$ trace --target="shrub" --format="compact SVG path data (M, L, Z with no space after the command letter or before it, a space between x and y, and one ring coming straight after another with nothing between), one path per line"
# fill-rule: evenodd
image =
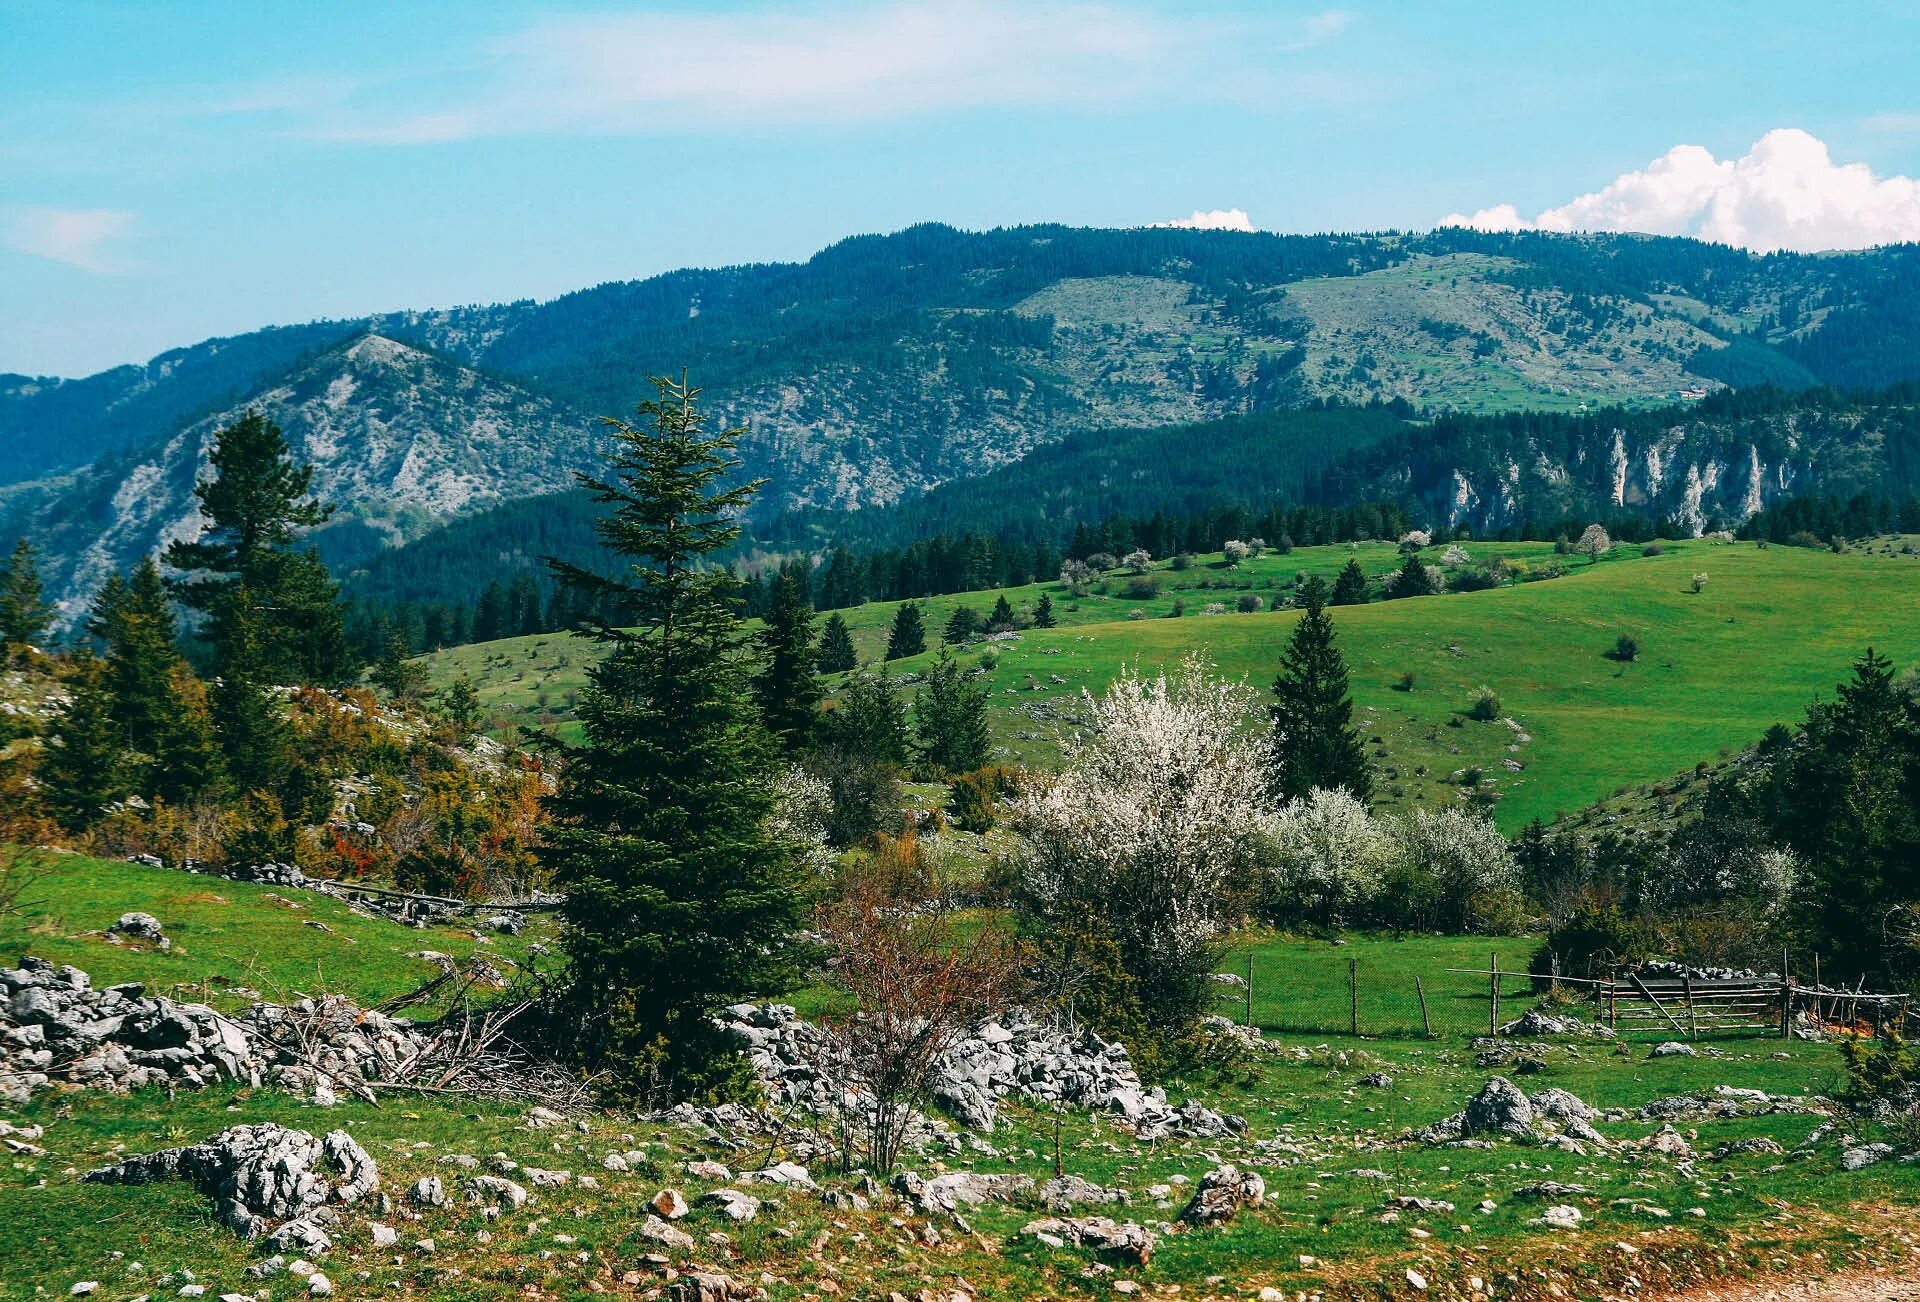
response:
M968 832L982 834L992 829L998 818L997 800L1018 794L1018 771L1005 766L987 766L953 778L947 810L955 825Z
M1193 559L1192 554L1184 551L1175 555L1170 562L1171 568L1176 571L1185 571L1191 568Z
M1153 579L1145 574L1141 574L1130 579L1123 592L1127 598L1139 600L1151 599L1157 595L1158 588Z
M1815 534L1805 529L1791 533L1786 540L1786 544L1790 546L1816 549L1825 547L1826 543Z
M1245 560L1252 554L1252 550L1247 542L1237 539L1226 540L1223 549L1223 556L1227 565L1236 566Z
M1316 789L1306 797L1284 805L1271 825L1271 861L1266 873L1262 908L1269 920L1283 926L1299 922L1332 927L1363 918L1379 896L1384 877L1395 858L1395 846L1385 830L1369 816L1366 807L1343 789Z
M1884 1038L1866 1042L1851 1036L1842 1038L1840 1048L1847 1079L1843 1096L1848 1103L1858 1108L1871 1108L1877 1103L1904 1101L1911 1105L1910 1093L1920 1084L1920 1054L1897 1034L1890 1034Z
M1623 632L1617 638L1612 648L1605 653L1607 658L1624 663L1630 663L1639 659L1640 647L1636 636Z
M1245 593L1238 598L1236 604L1237 610L1241 613L1253 613L1261 610L1262 600L1254 593Z
M1536 976L1552 972L1553 956L1558 955L1561 975L1590 979L1604 976L1614 965L1635 962L1651 956L1651 938L1645 929L1629 919L1615 902L1590 895L1583 898L1565 921L1551 929L1529 966Z
M1408 694L1414 690L1416 680L1414 674L1410 671L1403 671L1398 677L1393 685L1395 690Z
M1151 566L1151 556L1145 549L1137 549L1127 554L1123 559L1123 563L1132 573L1143 575L1147 573Z
M1501 702L1498 696L1490 687L1482 686L1476 691L1467 712L1470 717L1478 721L1489 722L1497 720L1501 714Z
M1186 608L1186 604L1183 598L1176 598L1173 602L1168 612L1168 618L1176 618L1184 615Z
M1666 548L1657 540L1646 543L1641 549L1641 556L1646 557L1656 557L1664 554Z
M1694 574L1691 581L1691 591L1697 594L1702 591L1709 581L1709 575L1703 572Z

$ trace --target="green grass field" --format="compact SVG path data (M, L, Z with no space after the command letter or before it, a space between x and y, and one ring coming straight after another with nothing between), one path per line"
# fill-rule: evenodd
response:
M1170 1297L1249 1298L1266 1286L1343 1297L1399 1296L1409 1267L1428 1277L1437 1296L1467 1296L1466 1281L1480 1275L1503 1297L1618 1295L1630 1273L1644 1285L1693 1277L1899 1253L1920 1204L1920 1171L1899 1161L1845 1173L1832 1139L1804 1155L1710 1157L1720 1143L1763 1136L1795 1149L1822 1118L1785 1114L1687 1124L1698 1160L1680 1161L1629 1147L1582 1155L1512 1144L1454 1150L1402 1142L1401 1133L1452 1112L1488 1078L1471 1042L1487 1007L1483 982L1445 969L1483 964L1490 949L1517 965L1530 938L1349 938L1349 944L1254 936L1255 1015L1279 1050L1231 1081L1194 1084L1204 1102L1248 1119L1244 1137L1140 1143L1096 1116L1069 1111L1057 1123L1065 1169L1133 1194L1115 1216L1151 1223L1172 1220L1185 1198L1180 1186L1224 1159L1254 1167L1267 1179L1268 1204L1223 1228L1166 1235L1151 1265L1097 1273L1092 1254L1023 1237L1032 1206L969 1208L970 1234L942 1219L936 1247L921 1233L926 1221L883 1202L860 1212L795 1193L743 1226L698 1207L684 1224L699 1244L691 1257L767 1287L773 1300L966 1288L978 1297L1108 1297L1118 1279ZM575 1180L492 1222L464 1201L444 1210L350 1208L322 1265L344 1295L421 1294L460 1299L638 1294L663 1282L637 1233L646 1200L667 1184L694 1196L712 1183L687 1177L684 1161L716 1157L741 1170L784 1155L777 1140L734 1149L701 1133L616 1113L590 1114L567 1128L528 1130L519 1109L469 1098L396 1096L320 1109L276 1092L224 1086L177 1096L47 1092L4 1118L46 1130L0 1168L0 1299L66 1294L77 1281L98 1281L100 1300L175 1295L190 1270L209 1295L296 1296L303 1287L288 1275L260 1282L243 1273L259 1254L212 1221L206 1200L183 1184L111 1189L78 1183L78 1174L127 1153L190 1142L237 1123L272 1120L314 1131L344 1126L377 1158L390 1193L429 1173L459 1179L440 1159L455 1153L573 1172ZM104 980L259 984L261 972L295 987L323 969L331 987L370 1002L422 975L407 951L427 944L450 951L459 938L344 914L322 899L294 911L261 888L63 856L49 884L61 902L0 933L4 946L80 963ZM1783 1094L1831 1092L1841 1079L1832 1046L1754 1036L1703 1041L1701 1057L1649 1059L1646 1042L1548 1045L1528 1091L1560 1086L1601 1107L1632 1108L1655 1098L1727 1084ZM910 1163L1051 1176L1056 1116L1009 1100L986 1149ZM174 955L112 948L87 933L129 906L156 912L182 940ZM1582 1185L1587 1192L1564 1196L1588 1218L1576 1232L1539 1225L1542 1202L1515 1193L1541 1178ZM356 962L315 951L309 916L355 938ZM1422 978L1435 1014L1431 1040L1406 1018L1413 978ZM1361 971L1363 1035L1345 1035L1348 960ZM1653 1123L1614 1117L1599 1128L1621 1146L1651 1135ZM1448 1201L1455 1209L1383 1214L1391 1194ZM375 1249L367 1224L375 1219L399 1227L399 1246ZM624 1173L602 1168L606 1153L638 1150L646 1157ZM833 1188L854 1183L816 1164L814 1175ZM1386 1088L1359 1083L1376 1070L1392 1077ZM1223 992L1222 1012L1241 1008L1238 992ZM1222 965L1245 972L1244 947Z
M1458 800L1475 777L1497 797L1497 820L1510 832L1536 817L1549 819L1752 743L1770 724L1796 721L1816 694L1828 693L1869 643L1903 666L1920 662L1920 560L1888 546L1838 555L1811 549L1673 542L1657 557L1623 546L1597 564L1572 558L1563 577L1484 591L1342 608L1334 614L1385 804ZM1125 577L1109 578L1110 591L1076 599L1055 583L1004 591L1017 610L1050 591L1061 626L962 651L966 663L989 665L995 739L1014 759L1042 766L1058 761L1058 740L1076 724L1081 689L1098 691L1126 664L1151 670L1202 653L1224 672L1264 685L1274 673L1294 612L1202 614L1208 602L1233 606L1243 591L1268 599L1301 572L1331 576L1355 554L1371 575L1391 571L1400 559L1387 544L1302 549L1225 569L1213 556L1183 571L1155 568L1156 595L1139 601L1123 596ZM429 658L435 682L472 674L496 726L568 726L571 704L594 653L591 645L559 634L457 648ZM844 613L862 657L878 656L896 603L872 603ZM1548 544L1467 544L1476 563L1503 555L1538 568L1553 561ZM999 591L929 599L924 606L931 641L957 603L987 612ZM1464 718L1474 692L1484 684L1501 698L1503 721L1483 724ZM1622 632L1639 638L1641 659L1626 665L1605 657ZM901 674L925 669L932 653L892 665ZM1183 617L1167 618L1177 600L1186 603Z

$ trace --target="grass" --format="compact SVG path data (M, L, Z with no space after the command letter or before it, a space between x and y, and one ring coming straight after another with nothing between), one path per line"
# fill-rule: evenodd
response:
M1337 609L1334 614L1383 804L1459 801L1476 785L1496 803L1496 819L1511 832L1535 817L1549 819L1749 745L1771 724L1796 721L1814 696L1829 692L1868 644L1906 666L1920 659L1920 560L1888 547L1847 553L1692 542L1667 543L1653 558L1625 546L1597 564L1573 557L1563 577L1497 589ZM1397 568L1399 557L1388 544L1308 548L1259 558L1231 571L1211 556L1182 571L1159 565L1153 598L1124 598L1124 577L1109 578L1110 592L1076 599L1055 583L1004 590L1017 609L1051 592L1060 627L1022 632L1017 641L968 647L962 659L987 669L995 739L1006 755L1035 766L1057 763L1059 739L1078 723L1080 691L1098 691L1127 664L1153 669L1202 652L1227 674L1269 682L1296 612L1202 615L1207 601L1233 602L1244 590L1269 599L1301 572L1330 576L1355 555L1371 575ZM436 682L469 672L497 723L568 724L567 702L583 683L593 648L573 638L549 635L457 648L429 659ZM873 603L844 613L862 657L878 656L896 603ZM1504 555L1537 568L1553 560L1548 544L1467 544L1476 563ZM924 604L931 639L957 603L987 612L1000 591L928 599ZM1502 720L1485 724L1465 718L1475 691L1485 684L1501 698ZM1640 659L1622 664L1606 656L1622 632L1639 639ZM925 670L933 650L892 666L901 674ZM1184 618L1168 618L1176 600L1187 603ZM1706 587L1692 592L1692 577L1705 572Z
M16 916L0 917L0 958L32 954L89 971L98 986L142 980L155 992L229 1009L254 1002L232 988L258 989L267 999L290 1000L304 994L343 993L368 1006L413 990L440 972L438 965L412 955L435 950L462 962L476 954L503 970L528 958L528 949L542 934L539 923L514 937L449 926L414 929L352 909L347 903L308 891L265 886L77 855L57 854L49 857L47 874L27 892L28 905ZM173 944L170 950L111 941L105 933L121 914L137 910L155 915Z
M1628 1151L1582 1156L1508 1144L1484 1150L1423 1148L1398 1136L1456 1109L1492 1072L1475 1066L1471 1036L1484 1029L1485 983L1445 969L1481 965L1491 949L1517 967L1531 937L1347 937L1347 944L1257 935L1227 957L1224 969L1242 972L1254 953L1255 1017L1283 1051L1228 1079L1189 1083L1207 1104L1247 1117L1245 1137L1141 1144L1089 1113L1052 1114L1009 1100L987 1150L946 1156L946 1166L1050 1176L1056 1123L1066 1169L1134 1192L1121 1218L1167 1222L1185 1199L1178 1185L1226 1159L1255 1167L1268 1182L1268 1205L1222 1229L1165 1235L1151 1266L1099 1274L1087 1252L1048 1248L1019 1232L1035 1210L995 1205L969 1214L973 1234L940 1221L938 1247L925 1242L923 1222L882 1201L868 1211L837 1209L797 1193L738 1227L701 1208L685 1224L700 1244L694 1258L766 1285L774 1299L949 1289L962 1279L981 1297L1101 1297L1119 1277L1197 1298L1247 1298L1265 1286L1376 1298L1416 1267L1443 1292L1479 1274L1508 1297L1617 1294L1630 1271L1644 1283L1778 1268L1811 1253L1818 1264L1901 1251L1920 1205L1920 1171L1899 1162L1843 1173L1833 1142L1804 1157L1709 1159L1708 1150L1732 1139L1766 1135L1792 1150L1820 1119L1790 1114L1695 1124L1696 1163ZM0 1167L0 1298L29 1298L97 1279L102 1300L174 1294L190 1269L209 1293L297 1294L294 1279L252 1280L243 1271L258 1255L210 1220L207 1202L185 1185L101 1189L75 1177L124 1153L186 1143L243 1121L347 1129L377 1158L390 1193L429 1173L459 1183L440 1157L457 1153L575 1172L575 1181L494 1222L463 1201L444 1211L350 1209L324 1268L346 1295L396 1291L459 1299L633 1293L659 1283L636 1233L643 1201L668 1183L695 1195L707 1185L684 1176L684 1161L716 1156L741 1170L780 1154L767 1140L735 1149L703 1132L607 1111L549 1131L525 1128L520 1110L473 1099L395 1096L323 1110L276 1092L224 1086L179 1096L47 1093L4 1117L46 1132ZM411 985L424 973L405 953L426 945L456 953L462 937L353 915L325 898L68 857L52 883L62 902L0 932L0 943L83 965L103 980L140 979L154 986L265 978L298 986L315 974L364 1001ZM1726 1084L1788 1094L1832 1092L1841 1075L1830 1045L1726 1036L1703 1045L1717 1056L1649 1059L1646 1042L1554 1044L1525 1088L1563 1087L1602 1107L1633 1108L1654 1098ZM181 940L173 954L112 947L87 932L134 906L156 913ZM1534 1223L1543 1205L1514 1195L1539 1178L1581 1183L1586 1226L1568 1233ZM1453 1213L1382 1215L1389 1192L1454 1202ZM1362 1036L1345 1034L1348 961L1361 972ZM1426 985L1436 1035L1425 1039L1408 1013L1413 977ZM340 952L315 949L311 917L358 942ZM1656 1128L1631 1119L1600 1123L1611 1139L1635 1141ZM400 1247L374 1250L367 1221L398 1225ZM640 1170L603 1170L607 1152L645 1151ZM1359 1084L1375 1070L1392 1077L1386 1089ZM815 1167L815 1176L845 1189L853 1182ZM1239 992L1224 993L1222 1011L1239 1011Z

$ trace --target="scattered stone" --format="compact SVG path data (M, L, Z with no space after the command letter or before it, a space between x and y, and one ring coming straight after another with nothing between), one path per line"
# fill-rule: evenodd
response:
M677 1221L689 1214L690 1208L683 1194L677 1189L669 1187L661 1190L651 1199L649 1204L656 1213L667 1221Z
M791 1161L784 1161L760 1170L742 1172L738 1177L741 1182L770 1184L812 1192L818 1192L819 1188L805 1167Z
M441 1179L437 1176L428 1176L417 1181L411 1188L408 1195L409 1200L414 1206L434 1208L445 1208L451 1205L451 1200Z
M1650 1052L1649 1057L1654 1058L1677 1057L1698 1057L1698 1051L1690 1045L1683 1042L1673 1041L1668 1041L1656 1045Z
M740 1190L729 1188L722 1188L705 1193L697 1201L702 1205L717 1206L723 1216L734 1222L746 1222L756 1218L761 1208L760 1200Z
M697 1245L691 1235L653 1214L648 1214L639 1231L641 1238L684 1252L693 1252Z
M1872 1143L1865 1145L1846 1149L1841 1156L1840 1163L1842 1169L1849 1172L1856 1171L1875 1165L1892 1155L1893 1149L1889 1143Z
M1551 1036L1577 1036L1593 1038L1612 1038L1614 1033L1609 1027L1569 1016L1549 1014L1536 1008L1529 1010L1516 1019L1497 1028L1498 1036L1512 1038L1539 1038Z
M516 1210L522 1207L529 1201L530 1195L524 1186L503 1177L483 1174L469 1178L464 1185L467 1201L471 1203L488 1203L503 1206L510 1210Z
M160 921L151 914L139 911L123 913L110 928L111 932L150 942L162 943L166 941Z
M1549 1180L1543 1180L1517 1188L1514 1192L1514 1197L1529 1198L1567 1198L1586 1195L1590 1192L1586 1186Z
M1231 1221L1243 1207L1259 1208L1264 1203L1265 1186L1262 1177L1251 1171L1243 1172L1233 1164L1224 1164L1209 1171L1200 1181L1187 1207L1180 1213L1179 1221L1194 1225L1214 1225Z
M1387 1089L1392 1087L1393 1083L1392 1077L1382 1072L1373 1072L1361 1077L1358 1082L1360 1086L1377 1089Z
M1045 1218L1031 1222L1023 1228L1022 1233L1049 1241L1054 1246L1069 1243L1102 1253L1122 1257L1142 1267L1148 1263L1158 1243L1157 1235L1144 1227L1130 1222L1117 1222L1109 1218L1096 1216L1081 1218Z
M1577 1229L1584 1220L1584 1214L1577 1208L1570 1205L1561 1204L1548 1207L1537 1222L1553 1228L1562 1229Z
M272 1123L234 1127L196 1145L162 1150L90 1172L83 1179L94 1183L139 1184L186 1179L215 1201L218 1218L241 1237L251 1239L269 1231L271 1221L285 1222L283 1229L334 1204L350 1204L374 1192L380 1184L376 1162L343 1130L333 1130L323 1138Z
M373 1222L368 1226L373 1243L376 1248L390 1248L397 1245L399 1238L398 1232L394 1227L377 1222Z
M963 1171L942 1174L929 1179L912 1172L897 1172L890 1184L893 1189L927 1212L938 1211L956 1215L961 1205L978 1206L993 1202L1007 1202L1032 1194L1035 1186L1031 1177L1014 1174L987 1174Z
M1066 1211L1081 1204L1109 1204L1128 1201L1124 1191L1104 1187L1073 1174L1067 1174L1047 1181L1040 1189L1040 1201L1049 1208Z

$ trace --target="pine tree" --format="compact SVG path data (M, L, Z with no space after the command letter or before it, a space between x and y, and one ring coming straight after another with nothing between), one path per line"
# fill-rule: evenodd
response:
M741 430L707 435L694 388L658 378L658 397L640 405L643 426L613 419L611 474L581 480L597 502L612 509L596 526L602 543L629 562L624 574L607 578L549 560L558 578L629 612L632 628L598 620L582 631L607 649L591 674L577 711L585 742L572 750L557 793L545 857L568 896L563 914L570 983L562 1007L583 1061L609 1071L615 1092L674 1100L738 1085L744 1066L712 1020L723 1005L787 988L799 975L797 931L805 908L803 869L789 849L765 830L778 760L752 696L750 644L736 609L738 580L709 558L738 539L737 517L760 485L720 486L739 466L732 453Z
M38 644L50 626L53 610L45 600L34 549L28 540L23 537L18 540L8 561L0 569L0 644L10 647L24 647Z
M908 751L907 709L894 680L883 665L878 673L860 673L847 683L836 707L827 715L827 736L829 743L860 758L898 767L906 763Z
M106 681L122 742L128 751L128 776L136 790L148 795L198 790L205 774L163 772L167 754L189 755L195 748L192 738L174 738L175 731L192 725L185 717L176 672L181 666L176 627L165 584L154 561L149 556L136 568L130 582L115 574L106 582L91 608L87 629L104 644Z
M1014 613L1006 596L1002 593L998 598L988 621L990 630L996 632L1012 629L1015 624Z
M987 763L991 747L987 719L988 693L986 687L966 673L944 646L916 699L914 708L916 741L922 760L934 773L951 774L970 772Z
M473 638L477 643L496 640L506 635L508 624L506 612L506 594L500 583L496 580L489 583L478 600L473 619Z
M174 804L188 803L220 788L224 775L220 743L217 737L207 687L183 661L176 661L168 677L172 714L168 725L159 736L157 754L150 783L152 796Z
M235 672L261 683L333 683L345 677L351 662L337 589L315 550L293 550L300 533L329 520L333 508L308 497L313 467L294 465L280 428L255 410L219 433L209 462L214 476L197 482L194 492L209 523L198 540L173 542L166 554L167 563L185 576L174 585L178 600L209 615L207 632L222 676ZM250 643L248 664L239 663L241 643Z
M439 694L438 703L441 713L456 730L463 735L473 732L481 720L481 706L477 690L470 676L464 671Z
M774 581L773 597L759 637L763 663L754 688L768 729L789 753L805 748L818 722L823 689L818 676L812 607L795 571L784 566Z
M94 826L110 804L127 794L120 730L113 717L113 700L105 664L85 651L75 658L72 675L66 686L70 698L46 747L37 774L43 799L63 829L75 834Z
M223 601L227 663L212 693L211 708L227 774L242 796L277 799L286 786L292 766L293 740L291 725L269 679L263 677L260 667L269 661L260 648L264 636L257 615L261 604L248 589L240 588Z
M817 668L824 673L837 673L849 671L854 668L856 661L855 651L844 618L836 612L829 615L823 627L817 658Z
M372 682L387 693L390 699L403 707L417 704L425 693L428 675L425 666L411 658L411 648L404 634L394 630L387 636L379 658L373 667L370 676Z
M1426 566L1421 560L1418 553L1410 552L1406 557L1400 570L1394 577L1389 588L1389 595L1395 598L1401 598L1432 595L1438 590Z
M920 654L925 651L925 633L922 612L918 602L907 601L898 607L890 629L885 658L890 661Z
M1043 591L1032 612L1033 627L1043 629L1055 627L1057 622L1050 595Z
M1333 623L1325 612L1326 584L1316 576L1303 585L1301 596L1306 611L1293 631L1272 689L1276 699L1270 710L1275 732L1271 784L1279 799L1303 798L1316 788L1342 787L1364 804L1372 799L1372 778L1359 737L1351 725L1353 704L1348 694L1348 672L1336 644Z
M971 608L964 606L956 606L945 625L942 634L942 641L950 645L963 645L975 634L979 626L978 616Z
M1336 578L1328 604L1338 606L1365 604L1369 599L1369 584L1357 558L1350 558Z

